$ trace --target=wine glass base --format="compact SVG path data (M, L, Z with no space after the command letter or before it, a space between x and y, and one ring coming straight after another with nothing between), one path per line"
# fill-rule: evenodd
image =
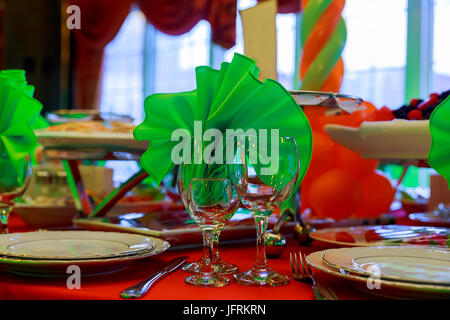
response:
M205 287L223 287L230 284L230 280L226 277L216 274L209 275L203 274L196 274L185 279L185 282L191 285Z
M218 272L222 274L232 274L236 273L239 269L239 267L230 263L224 262L226 261L222 261L217 265L219 269L219 271Z
M212 266L213 267L215 272L222 274L232 274L237 272L239 268L235 265L225 262L221 260L221 261L217 263L213 263ZM181 269L187 272L196 274L200 272L201 266L201 261L196 261L196 262L185 264Z
M236 282L242 285L250 286L271 287L276 287L286 285L288 284L290 280L289 277L274 271L269 268L261 270L250 269L249 271L233 275Z

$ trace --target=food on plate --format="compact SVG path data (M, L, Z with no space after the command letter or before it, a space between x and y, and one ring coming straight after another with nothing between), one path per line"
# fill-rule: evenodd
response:
M376 231L378 230L373 229L369 229L364 235L365 240L368 242L375 242L383 240L383 237Z
M428 100L416 99L412 99L409 104L406 104L401 107L397 109L392 111L392 113L395 117L399 119L414 120L425 120L430 118L431 114L438 105L446 98L450 95L450 89L440 94L436 93L431 93Z
M391 245L403 244L420 245L435 246L446 247L450 248L450 230L442 228L440 232L436 232L431 230L427 228L423 228L415 231L414 237L403 239L389 239L383 240L383 243Z
M348 243L354 243L356 242L354 238L350 233L343 231L337 231L335 237L336 241Z
M122 133L132 133L135 127L134 125L129 123L116 121L109 122L95 121L81 121L79 122L70 122L51 126L46 129L47 131L58 132L73 132L86 133L99 132Z

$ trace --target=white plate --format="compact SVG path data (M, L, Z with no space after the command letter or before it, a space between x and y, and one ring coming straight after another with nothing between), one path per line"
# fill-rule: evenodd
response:
M408 120L398 120L389 121L363 122L359 128L355 128L341 125L331 124L325 126L325 130L332 140L350 149L359 153L363 158L376 159L427 159L431 143L431 139L428 120L406 121Z
M41 232L37 232L17 233L0 235L0 255L13 258L68 260L95 259L117 257L135 254L150 251L155 247L155 243L154 238L147 237L140 235L123 233L107 232L79 231L49 231Z
M342 227L319 229L310 233L311 238L318 241L335 245L350 247L368 247L391 246L399 246L435 248L443 250L450 250L448 239L450 235L450 229L446 228L428 227L397 225L375 225L373 226L364 226ZM434 239L438 234L441 240ZM430 244L430 240L435 242Z
M379 281L379 290L373 283L372 279L358 275L347 273L344 271L341 272L327 265L323 260L323 255L338 249L330 249L327 250L315 252L307 256L306 260L312 267L326 273L331 276L342 278L349 281L357 289L370 294L389 298L402 299L408 298L411 299L435 299L439 298L448 299L450 295L450 289L448 286L432 285L420 284L404 282L399 282L381 279ZM372 285L372 286L367 285L369 280Z
M335 268L360 274L368 277L372 275L374 270L379 271L380 276L384 279L409 282L444 285L450 286L450 252L441 250L434 249L399 247L373 247L371 248L344 248L335 250L324 255L323 258L326 263Z
M134 138L132 133L118 133L104 132L86 133L57 131L48 131L45 129L34 130L39 143L45 147L50 148L73 149L95 149L120 150L124 150L145 151L148 147L148 141L136 141Z
M425 225L432 225L446 227L450 227L450 217L449 217L438 211L433 211L435 212L419 212L410 214L409 217L410 220L417 221Z
M68 266L76 266L80 268L81 276L92 276L106 274L122 270L134 261L144 259L163 252L170 247L168 242L156 238L152 238L156 246L151 250L146 251L137 254L125 256L102 259L68 260L38 260L19 258L15 258L0 256L0 266L3 266L7 272L19 275L37 277L68 277Z

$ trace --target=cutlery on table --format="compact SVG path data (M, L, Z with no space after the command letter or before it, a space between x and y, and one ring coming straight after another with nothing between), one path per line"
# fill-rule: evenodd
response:
M166 276L180 267L185 263L188 258L189 257L183 256L174 259L168 262L166 266L154 273L146 279L126 289L121 292L121 297L125 299L140 298L154 285L157 281Z
M292 272L292 276L294 280L304 282L309 282L313 284L312 289L317 300L338 300L338 298L331 289L323 286L319 284L317 280L316 280L310 267L306 261L304 254L300 252L298 258L296 253L290 252L290 263ZM300 266L298 261L300 259Z

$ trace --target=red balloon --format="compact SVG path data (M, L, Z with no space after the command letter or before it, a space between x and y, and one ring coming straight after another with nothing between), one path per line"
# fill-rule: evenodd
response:
M319 217L323 218L328 217L338 219L346 218L352 215L360 207L361 195L359 184L357 180L350 174L344 170L336 169L331 169L314 180L309 189L309 200L314 213Z
M356 216L361 217L377 217L384 213L388 212L391 204L394 199L395 192L389 180L385 177L377 173L373 173L358 180L361 188L361 204L356 213Z

